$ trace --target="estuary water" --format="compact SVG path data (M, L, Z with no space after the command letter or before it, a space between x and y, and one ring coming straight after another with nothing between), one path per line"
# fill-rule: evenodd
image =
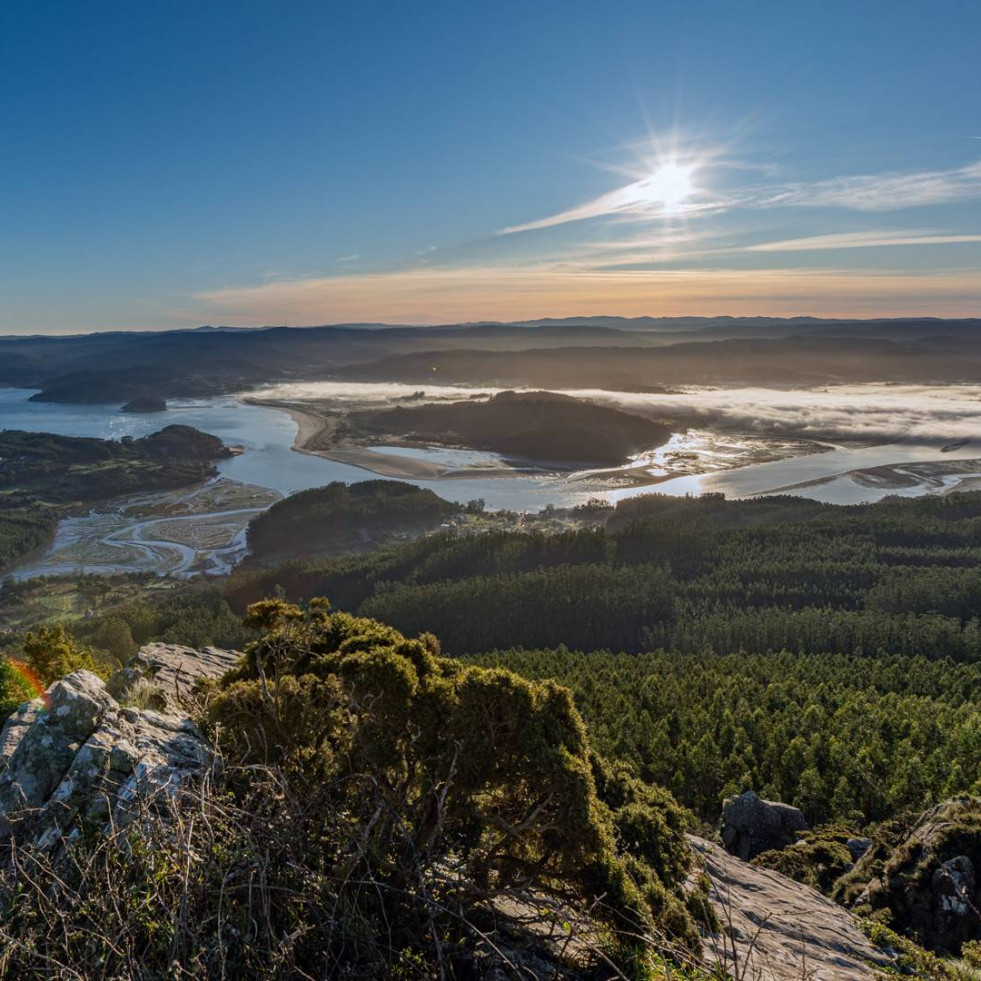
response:
M981 390L972 389L860 391L758 392L693 391L670 397L603 392L577 393L636 413L678 419L678 431L665 446L639 455L625 468L561 474L521 473L520 468L497 476L410 480L450 501L484 500L489 508L536 512L549 505L566 508L599 496L610 501L652 492L680 495L719 492L735 498L784 492L839 504L867 503L891 494L910 496L981 485ZM201 400L171 400L165 413L126 414L113 407L30 402L31 390L0 388L0 428L115 439L144 436L171 424L185 424L216 436L243 452L219 463L220 477L205 486L173 494L111 502L61 522L54 542L10 571L17 578L72 572L148 571L179 576L228 571L244 554L247 521L280 496L338 481L353 483L382 477L356 466L293 450L298 425L286 410L240 402L234 395ZM492 454L436 447L374 447L376 453L416 458L462 469L501 461ZM405 394L388 386L359 385L351 397L384 401ZM836 445L818 436L828 426L852 438L850 445ZM316 385L308 396L345 397L337 385ZM270 395L295 399L300 393L277 388Z
M0 428L109 439L144 436L172 424L188 425L218 437L228 445L242 446L245 452L218 463L219 472L228 479L271 489L286 495L338 481L352 483L381 477L361 468L292 450L298 424L283 410L239 402L234 395L203 400L170 400L167 412L148 414L123 413L115 407L98 405L67 405L29 401L33 391L21 389L0 389ZM516 476L473 479L412 480L417 485L430 488L445 499L464 502L481 497L489 507L536 511L548 505L571 506L596 494L560 478ZM463 466L472 460L465 452L449 458ZM416 451L431 457L441 451ZM412 451L398 450L405 456Z
M681 495L720 492L734 498L781 492L842 504L867 503L891 494L913 496L976 483L981 475L981 390L976 386L933 388L889 386L853 386L827 390L694 390L672 397L598 391L570 392L641 414L676 416L703 425L713 417L731 432L734 422L745 435L717 435L695 428L679 432L660 450L637 457L627 481L616 469L587 474L527 475L409 480L451 501L483 499L490 508L536 512L546 506L569 507L596 496L612 501L649 492ZM30 402L31 390L0 388L0 428L104 438L139 437L176 423L192 426L242 448L244 452L217 465L222 477L287 495L335 481L353 483L382 477L359 467L293 450L298 425L286 410L240 402L234 395L201 400L170 400L166 413L126 414L114 407ZM310 383L302 386L277 385L260 395L296 399L330 397L377 398L380 403L411 391L410 385ZM816 453L786 445L771 429L779 421L799 432L831 426L876 445L837 445L812 435L810 450L820 443L826 452ZM485 461L493 454L437 448L377 447L375 451L438 461L463 468ZM857 471L884 467L901 468L896 472L855 476ZM459 398L466 390L432 388L432 394ZM764 420L771 435L752 434ZM917 464L921 470L901 470L904 464ZM761 452L770 452L769 462L759 462ZM662 482L635 484L638 477ZM682 462L686 456L696 462L691 468ZM665 455L675 457L665 468Z

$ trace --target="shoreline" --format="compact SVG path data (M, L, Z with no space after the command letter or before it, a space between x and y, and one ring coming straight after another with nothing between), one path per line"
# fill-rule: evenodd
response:
M351 445L325 449L310 446L329 426L324 418L310 411L282 403L248 399L247 403L286 411L297 424L298 429L291 449L295 451L349 465L386 477L409 480L470 479L531 476L544 476L553 472L545 469L522 470L506 465L483 467L459 467L395 454L381 453L366 446Z
M314 412L291 403L245 397L241 400L250 404L287 412L298 426L292 447L294 451L355 467L385 478L425 481L500 478L546 478L591 484L597 493L653 488L687 472L650 473L635 460L627 461L617 467L586 467L576 470L564 471L559 467L548 468L537 463L526 469L503 464L491 467L460 467L412 457L379 452L366 445L348 444L325 449L316 448L315 442L331 426L327 419Z
M257 399L244 396L242 402L287 412L298 426L291 450L361 469L381 477L411 481L426 481L501 478L553 479L558 482L582 485L583 492L598 494L652 491L676 478L708 475L784 459L782 452L775 458L749 459L734 465L719 467L703 460L690 461L659 462L630 459L615 467L587 467L568 469L558 465L550 467L534 460L528 468L502 464L490 466L461 466L390 452L380 452L371 445L345 442L323 448L317 446L324 433L332 431L334 423L311 409L282 401ZM789 457L819 454L836 447L811 439L793 437L803 443ZM414 448L414 444L393 438L385 446Z

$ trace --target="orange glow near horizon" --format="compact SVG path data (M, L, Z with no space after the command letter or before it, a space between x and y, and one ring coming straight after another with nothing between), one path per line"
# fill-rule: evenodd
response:
M761 269L685 270L591 270L558 266L539 268L486 267L451 270L426 269L398 272L275 281L256 286L232 287L196 294L198 304L187 321L245 325L351 322L438 323L599 315L622 316L786 316L805 315L851 317L902 316L906 315L969 316L977 314L977 298L981 293L981 272L967 271L912 275L906 272L865 273L842 270Z

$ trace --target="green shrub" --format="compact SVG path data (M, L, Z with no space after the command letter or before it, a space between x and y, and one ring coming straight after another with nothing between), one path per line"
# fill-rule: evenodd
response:
M851 831L832 828L827 828L803 833L798 842L784 849L767 851L753 859L753 864L778 872L818 890L826 895L830 895L840 877L852 869L854 862L845 842L856 834Z
M476 894L523 886L592 903L630 951L638 946L627 938L658 931L697 949L699 942L694 924L679 895L690 859L683 835L690 818L667 792L646 786L591 754L583 723L566 690L551 682L530 682L506 670L477 668L437 656L432 638L412 640L378 621L330 611L325 601L314 601L306 613L277 599L253 605L247 623L267 633L248 649L244 664L208 690L207 724L228 758L247 765L275 766L317 792L328 788L333 807L361 831L357 852L338 856L347 874L382 882L396 893L416 889L449 863Z
M75 670L89 670L105 678L111 673L111 667L96 660L91 651L81 647L67 634L61 625L51 627L43 626L35 633L27 633L23 645L24 660L45 687Z

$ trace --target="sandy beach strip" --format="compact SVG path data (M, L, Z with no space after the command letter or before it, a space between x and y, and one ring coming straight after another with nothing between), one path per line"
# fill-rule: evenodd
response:
M321 416L294 407L276 403L270 403L254 402L257 404L280 409L287 412L299 426L294 442L293 448L299 451L307 451L307 447L326 427L326 422Z
M504 465L483 467L457 467L412 457L378 452L366 447L348 446L325 450L307 450L303 451L332 460L371 471L380 475L397 478L426 480L441 479L467 479L529 476L529 472Z
M328 423L321 415L299 408L296 404L245 398L248 403L286 411L297 424L298 428L293 445L293 450L363 469L381 476L409 480L441 480L544 476L555 474L555 470L545 468L521 469L506 465L460 467L414 457L378 452L367 446L353 445L341 445L328 448L316 448L318 438L328 427ZM620 468L610 468L603 471L604 476L625 478L630 484L637 485L660 483L675 474L656 476L639 472L635 464L628 464ZM578 476L591 476L588 471ZM565 474L575 479L576 474Z
M364 446L338 446L327 449L314 449L317 439L328 426L323 417L292 405L256 400L251 403L287 411L298 427L293 446L294 450L364 469L382 476L404 479L424 480L521 476L526 473L507 466L461 468L413 457L378 452Z

